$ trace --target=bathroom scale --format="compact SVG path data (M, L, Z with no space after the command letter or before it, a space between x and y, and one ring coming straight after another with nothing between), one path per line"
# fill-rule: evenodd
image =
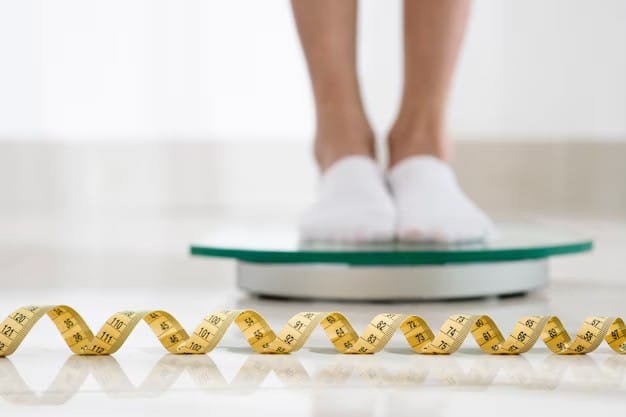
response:
M521 295L545 285L549 276L548 263L549 257L590 251L594 243L589 239L538 225L507 224L498 226L498 235L487 242L461 243L455 244L386 242L372 243L320 242L304 242L299 239L297 232L288 228L280 229L274 225L227 228L215 231L191 245L191 254L197 256L227 258L236 260L236 279L239 287L254 294L275 297L337 300L398 300L459 299L494 296Z

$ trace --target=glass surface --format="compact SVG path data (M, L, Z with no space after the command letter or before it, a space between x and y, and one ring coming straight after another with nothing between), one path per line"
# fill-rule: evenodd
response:
M498 226L498 236L488 242L478 242L457 244L388 242L380 243L356 243L304 242L299 239L297 233L294 229L259 225L249 227L241 226L225 227L191 245L191 254L201 256L224 257L250 262L265 263L335 263L355 265L409 265L504 261L544 258L548 256L584 252L593 249L591 240L562 231L550 229L543 225L504 224Z

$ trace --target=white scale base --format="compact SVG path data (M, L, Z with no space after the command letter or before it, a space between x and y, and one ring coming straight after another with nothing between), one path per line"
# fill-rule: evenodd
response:
M517 261L436 265L396 266L353 266L337 264L272 264L237 262L237 283L240 288L258 295L276 297L336 300L352 300L369 301L455 299L521 294L545 286L548 280L548 260L544 258Z

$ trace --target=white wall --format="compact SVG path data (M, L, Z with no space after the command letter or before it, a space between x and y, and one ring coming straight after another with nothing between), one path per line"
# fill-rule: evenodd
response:
M308 140L312 127L311 101L305 69L287 1L233 0L229 1L95 0L0 0L0 138L51 139L205 139L279 139ZM453 93L450 123L458 138L473 138L626 140L626 1L617 0L477 0ZM365 0L362 7L360 61L368 109L378 130L383 132L395 112L400 82L400 1Z

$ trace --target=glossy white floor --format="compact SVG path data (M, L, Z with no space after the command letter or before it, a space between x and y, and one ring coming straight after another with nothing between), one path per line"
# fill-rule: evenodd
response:
M151 415L321 415L399 416L410 415L481 415L500 412L510 416L534 414L623 412L626 401L626 357L611 353L606 345L588 356L556 357L539 343L529 353L518 357L484 356L470 339L456 355L429 357L412 354L399 334L382 353L371 356L343 356L336 354L322 332L318 330L300 352L287 356L254 355L237 329L231 329L214 353L202 356L167 356L145 326L140 326L114 357L91 358L71 356L51 324L43 319L13 356L0 360L0 414L5 415L105 415L116 414ZM170 311L188 328L193 328L206 313L223 308L255 308L277 329L294 313L305 310L342 310L359 329L376 313L389 311L419 314L437 328L450 313L489 313L506 333L523 314L558 314L572 333L587 315L626 315L624 296L626 288L626 223L617 221L543 220L593 236L597 244L594 254L553 260L551 287L523 298L442 303L369 304L263 300L245 295L234 288L233 265L228 262L188 258L187 243L220 223L236 220L231 216L184 212L117 216L113 214L41 214L20 212L0 215L0 307L4 314L23 304L65 303L73 306L96 328L116 310L161 308Z

